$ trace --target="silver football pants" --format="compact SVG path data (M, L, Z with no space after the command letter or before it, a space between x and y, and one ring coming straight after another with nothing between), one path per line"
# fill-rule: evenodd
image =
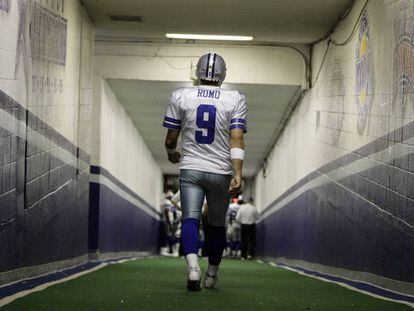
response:
M186 169L182 169L180 172L180 182L181 206L183 213L182 219L193 218L200 219L205 196L207 200L208 210L207 214L208 224L215 226L224 226L226 214L230 199L230 196L228 192L230 183L232 176L228 175L218 174Z

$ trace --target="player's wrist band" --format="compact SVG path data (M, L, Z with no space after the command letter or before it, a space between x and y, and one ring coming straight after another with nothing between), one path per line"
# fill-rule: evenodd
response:
M176 148L173 149L167 148L166 149L167 154L171 155L172 154L176 152Z
M231 148L230 151L231 159L237 159L244 160L244 156L245 152L243 149L239 148Z

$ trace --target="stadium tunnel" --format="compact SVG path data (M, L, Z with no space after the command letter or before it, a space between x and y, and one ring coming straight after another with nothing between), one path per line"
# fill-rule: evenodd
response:
M35 280L34 288L44 281L39 279L59 271L92 270L98 262L159 255L160 201L165 182L179 175L178 167L168 162L164 147L165 129L161 126L166 104L172 90L194 84L196 62L201 55L213 51L223 56L229 69L223 87L234 88L245 94L249 108L243 195L254 198L261 217L257 225L257 256L262 260L381 297L414 304L414 101L413 74L414 54L414 2L410 0L383 1L371 0L237 2L180 0L175 2L87 0L0 0L0 292L3 299L21 292L21 280ZM240 35L252 35L254 40L246 42L165 38L165 32Z

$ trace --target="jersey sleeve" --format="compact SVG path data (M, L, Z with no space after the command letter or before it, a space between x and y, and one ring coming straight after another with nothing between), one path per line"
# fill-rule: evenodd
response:
M181 114L180 110L179 101L178 102L179 96L178 91L175 91L172 95L168 105L167 106L164 119L163 122L163 126L170 129L181 130Z
M230 130L238 128L242 129L245 134L247 131L247 107L245 95L241 94L239 94L239 98L237 103L232 113L230 124Z

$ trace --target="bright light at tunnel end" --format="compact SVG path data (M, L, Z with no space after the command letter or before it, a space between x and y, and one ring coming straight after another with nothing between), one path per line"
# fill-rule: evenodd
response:
M206 40L217 40L238 41L249 41L253 40L253 36L242 36L222 35L212 35L192 34L175 34L167 33L166 36L167 38L182 39Z

